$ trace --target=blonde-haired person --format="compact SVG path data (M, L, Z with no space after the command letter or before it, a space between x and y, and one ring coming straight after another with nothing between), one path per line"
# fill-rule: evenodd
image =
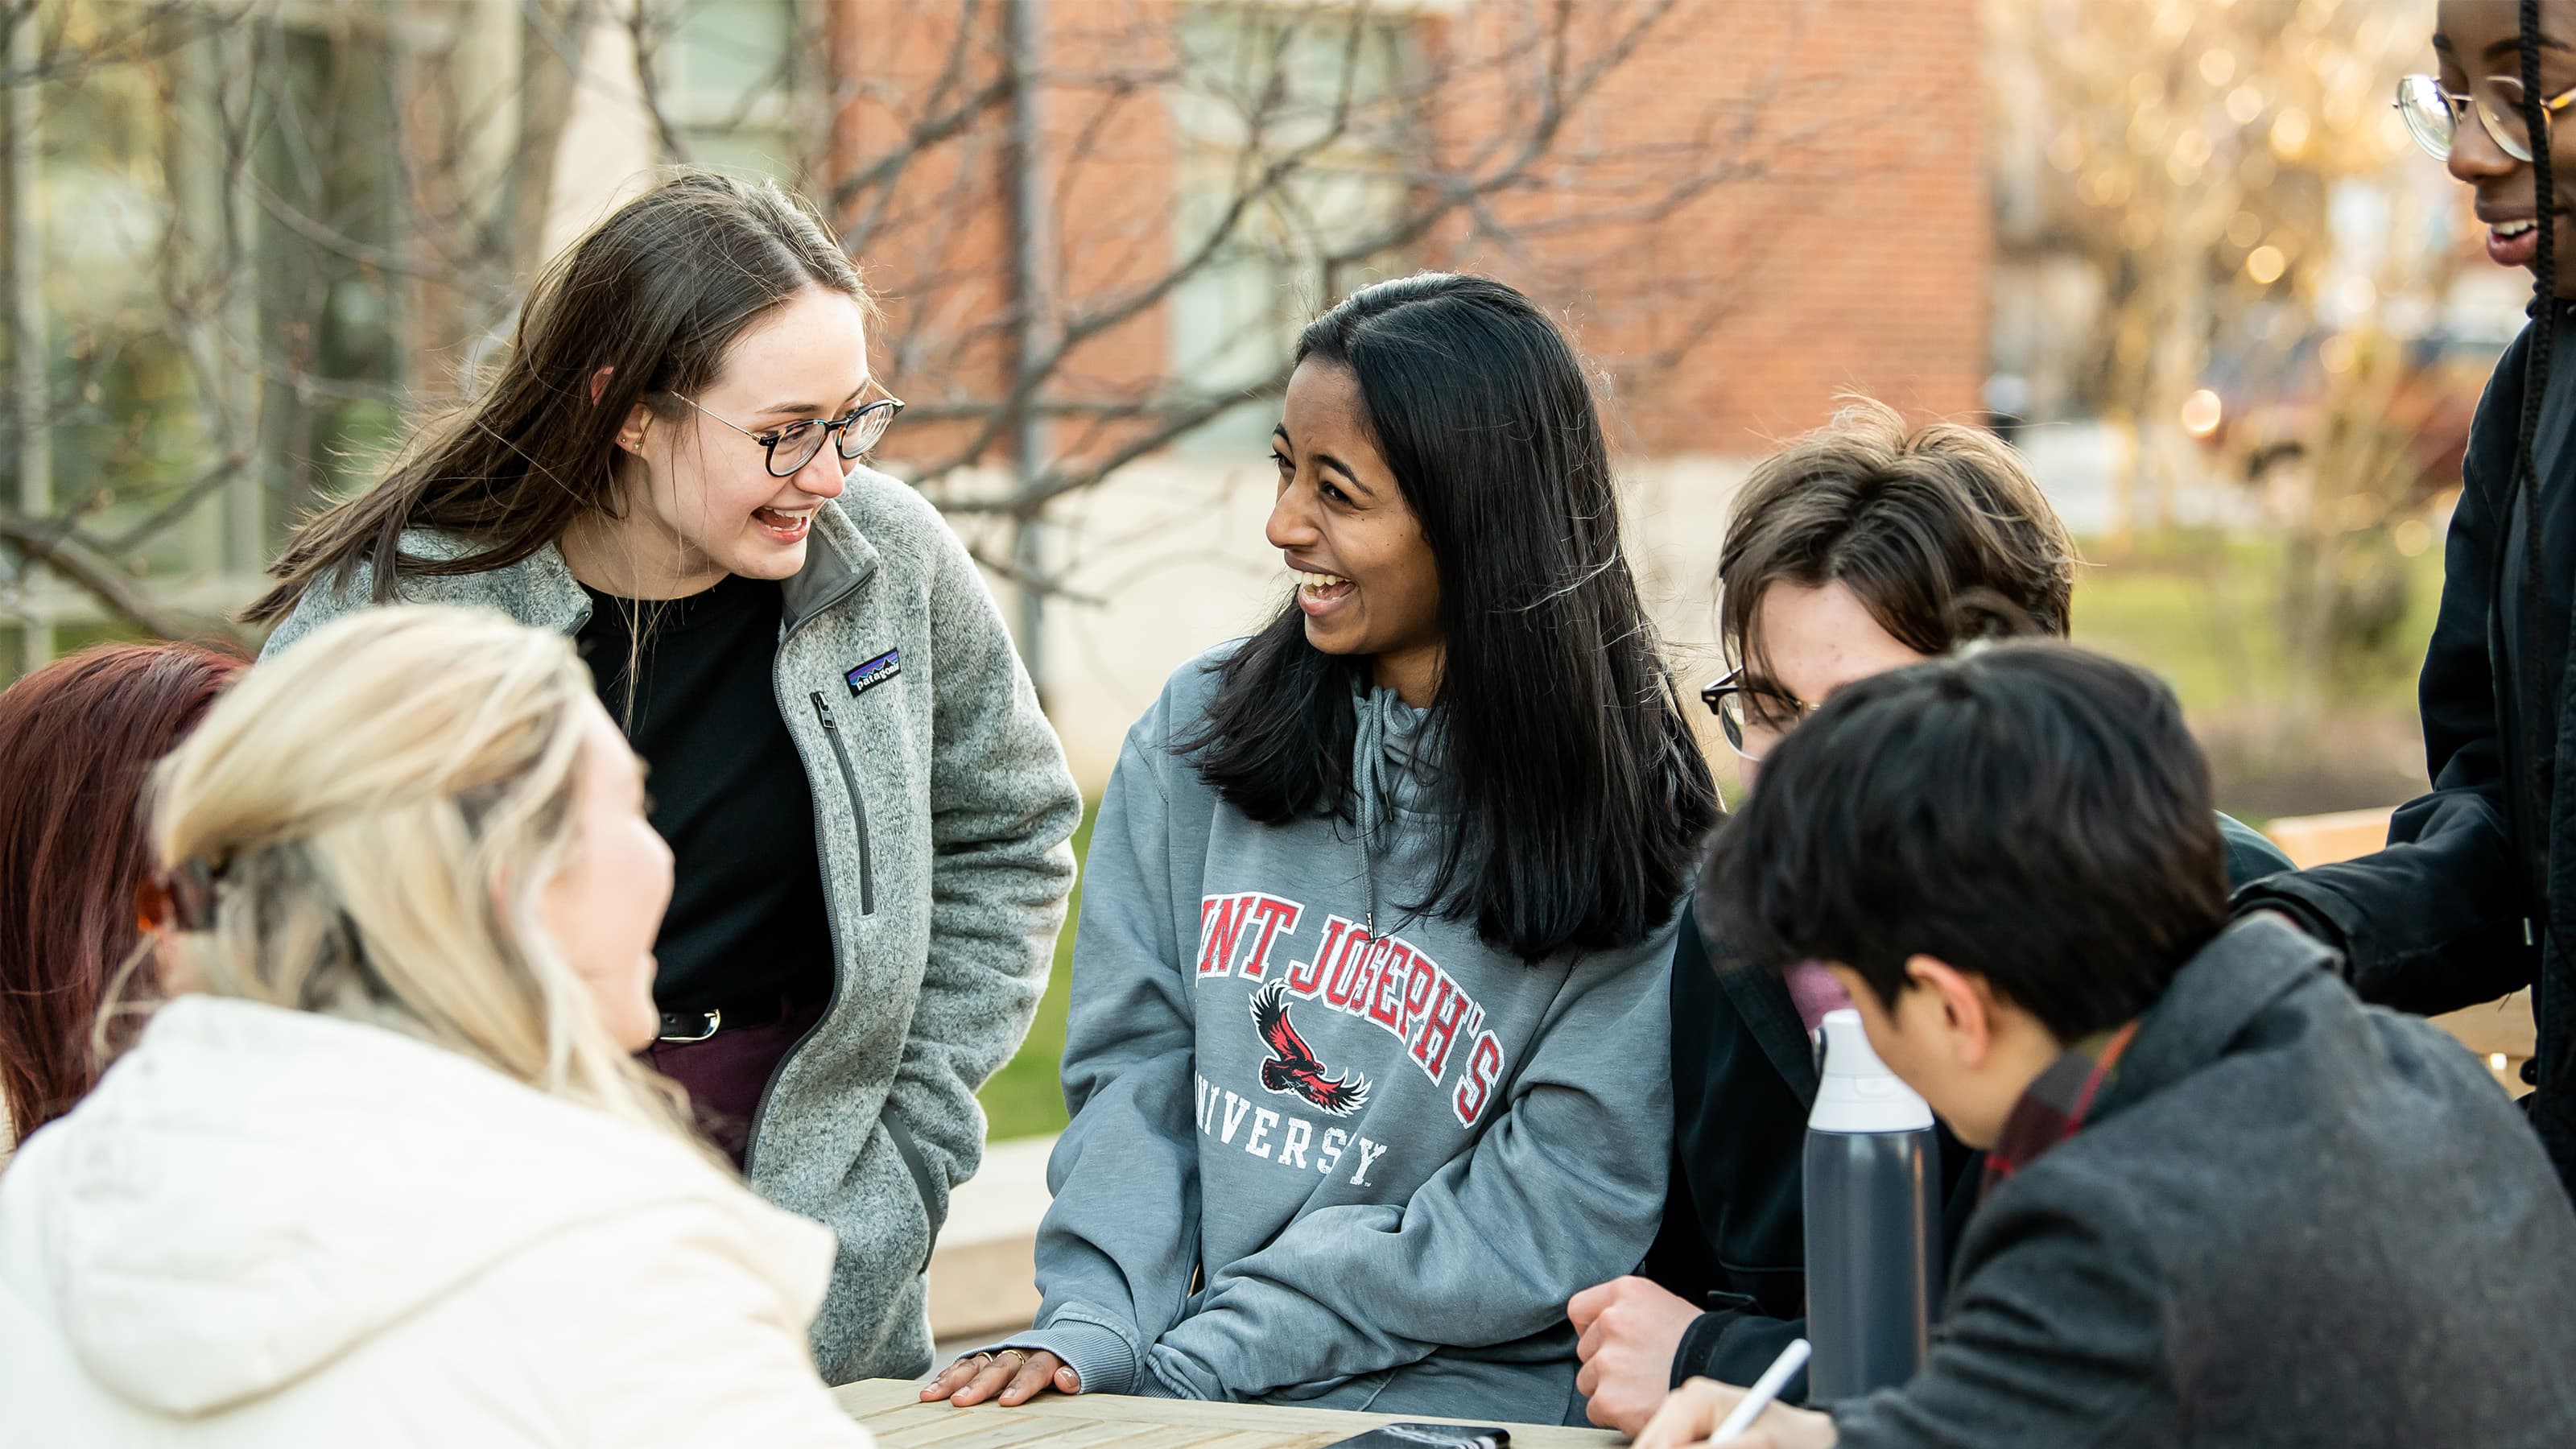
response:
M382 481L299 528L251 618L275 625L266 658L343 612L398 601L479 604L575 639L653 780L652 821L675 852L678 884L659 939L652 1067L686 1087L699 1120L763 1196L835 1229L838 1267L813 1337L829 1381L924 1373L931 1360L924 1273L953 1188L978 1168L986 1126L974 1093L1019 1047L1036 1013L1070 887L1081 799L977 565L917 491L859 462L898 410L868 364L869 298L851 261L812 205L768 183L682 171L614 211L537 278L497 375L464 409L428 423Z
M834 1256L831 1234L758 1200L692 1138L670 1090L630 1055L654 1033L652 941L671 888L671 855L645 819L639 767L567 641L485 611L405 606L337 621L236 687L155 774L150 837L159 873L143 904L169 1000L81 1106L24 1143L0 1190L0 1403L11 1443L281 1446L386 1443L867 1445L815 1374L804 1339Z

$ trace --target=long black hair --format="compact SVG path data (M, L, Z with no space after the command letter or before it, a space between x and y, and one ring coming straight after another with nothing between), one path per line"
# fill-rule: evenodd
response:
M1685 892L1699 845L1718 815L1713 779L1687 727L1621 547L1618 507L1601 420L1581 364L1561 331L1521 293L1491 278L1424 273L1365 287L1307 327L1296 358L1345 370L1356 380L1373 438L1424 533L1438 570L1444 657L1434 703L1440 719L1436 785L1451 830L1434 884L1405 910L1472 922L1484 941L1531 961L1568 947L1591 950L1635 944L1668 919ZM1316 650L1293 601L1226 661L1209 716L1179 748L1225 800L1265 825L1309 815L1351 819L1356 694L1369 663Z

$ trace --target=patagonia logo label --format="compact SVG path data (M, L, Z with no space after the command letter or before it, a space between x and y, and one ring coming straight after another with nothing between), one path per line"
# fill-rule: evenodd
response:
M844 677L852 695L857 696L901 674L900 649L891 649L847 671Z

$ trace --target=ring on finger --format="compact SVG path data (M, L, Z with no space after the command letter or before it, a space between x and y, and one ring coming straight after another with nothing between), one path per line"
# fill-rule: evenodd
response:
M989 1366L995 1360L995 1355L990 1352L980 1352L974 1356L973 1361L979 1369Z
M1028 1361L1028 1356L1024 1351L1014 1347L1005 1347L993 1356L998 1359L1007 1359L1023 1365Z

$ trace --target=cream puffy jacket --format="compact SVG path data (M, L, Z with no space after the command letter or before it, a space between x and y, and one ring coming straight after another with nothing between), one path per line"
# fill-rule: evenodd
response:
M819 1380L805 1340L834 1256L827 1231L767 1205L672 1137L527 1088L458 1055L381 1028L247 1003L190 996L168 1005L80 1108L26 1140L0 1182L0 1441L31 1446L679 1445L868 1446Z

